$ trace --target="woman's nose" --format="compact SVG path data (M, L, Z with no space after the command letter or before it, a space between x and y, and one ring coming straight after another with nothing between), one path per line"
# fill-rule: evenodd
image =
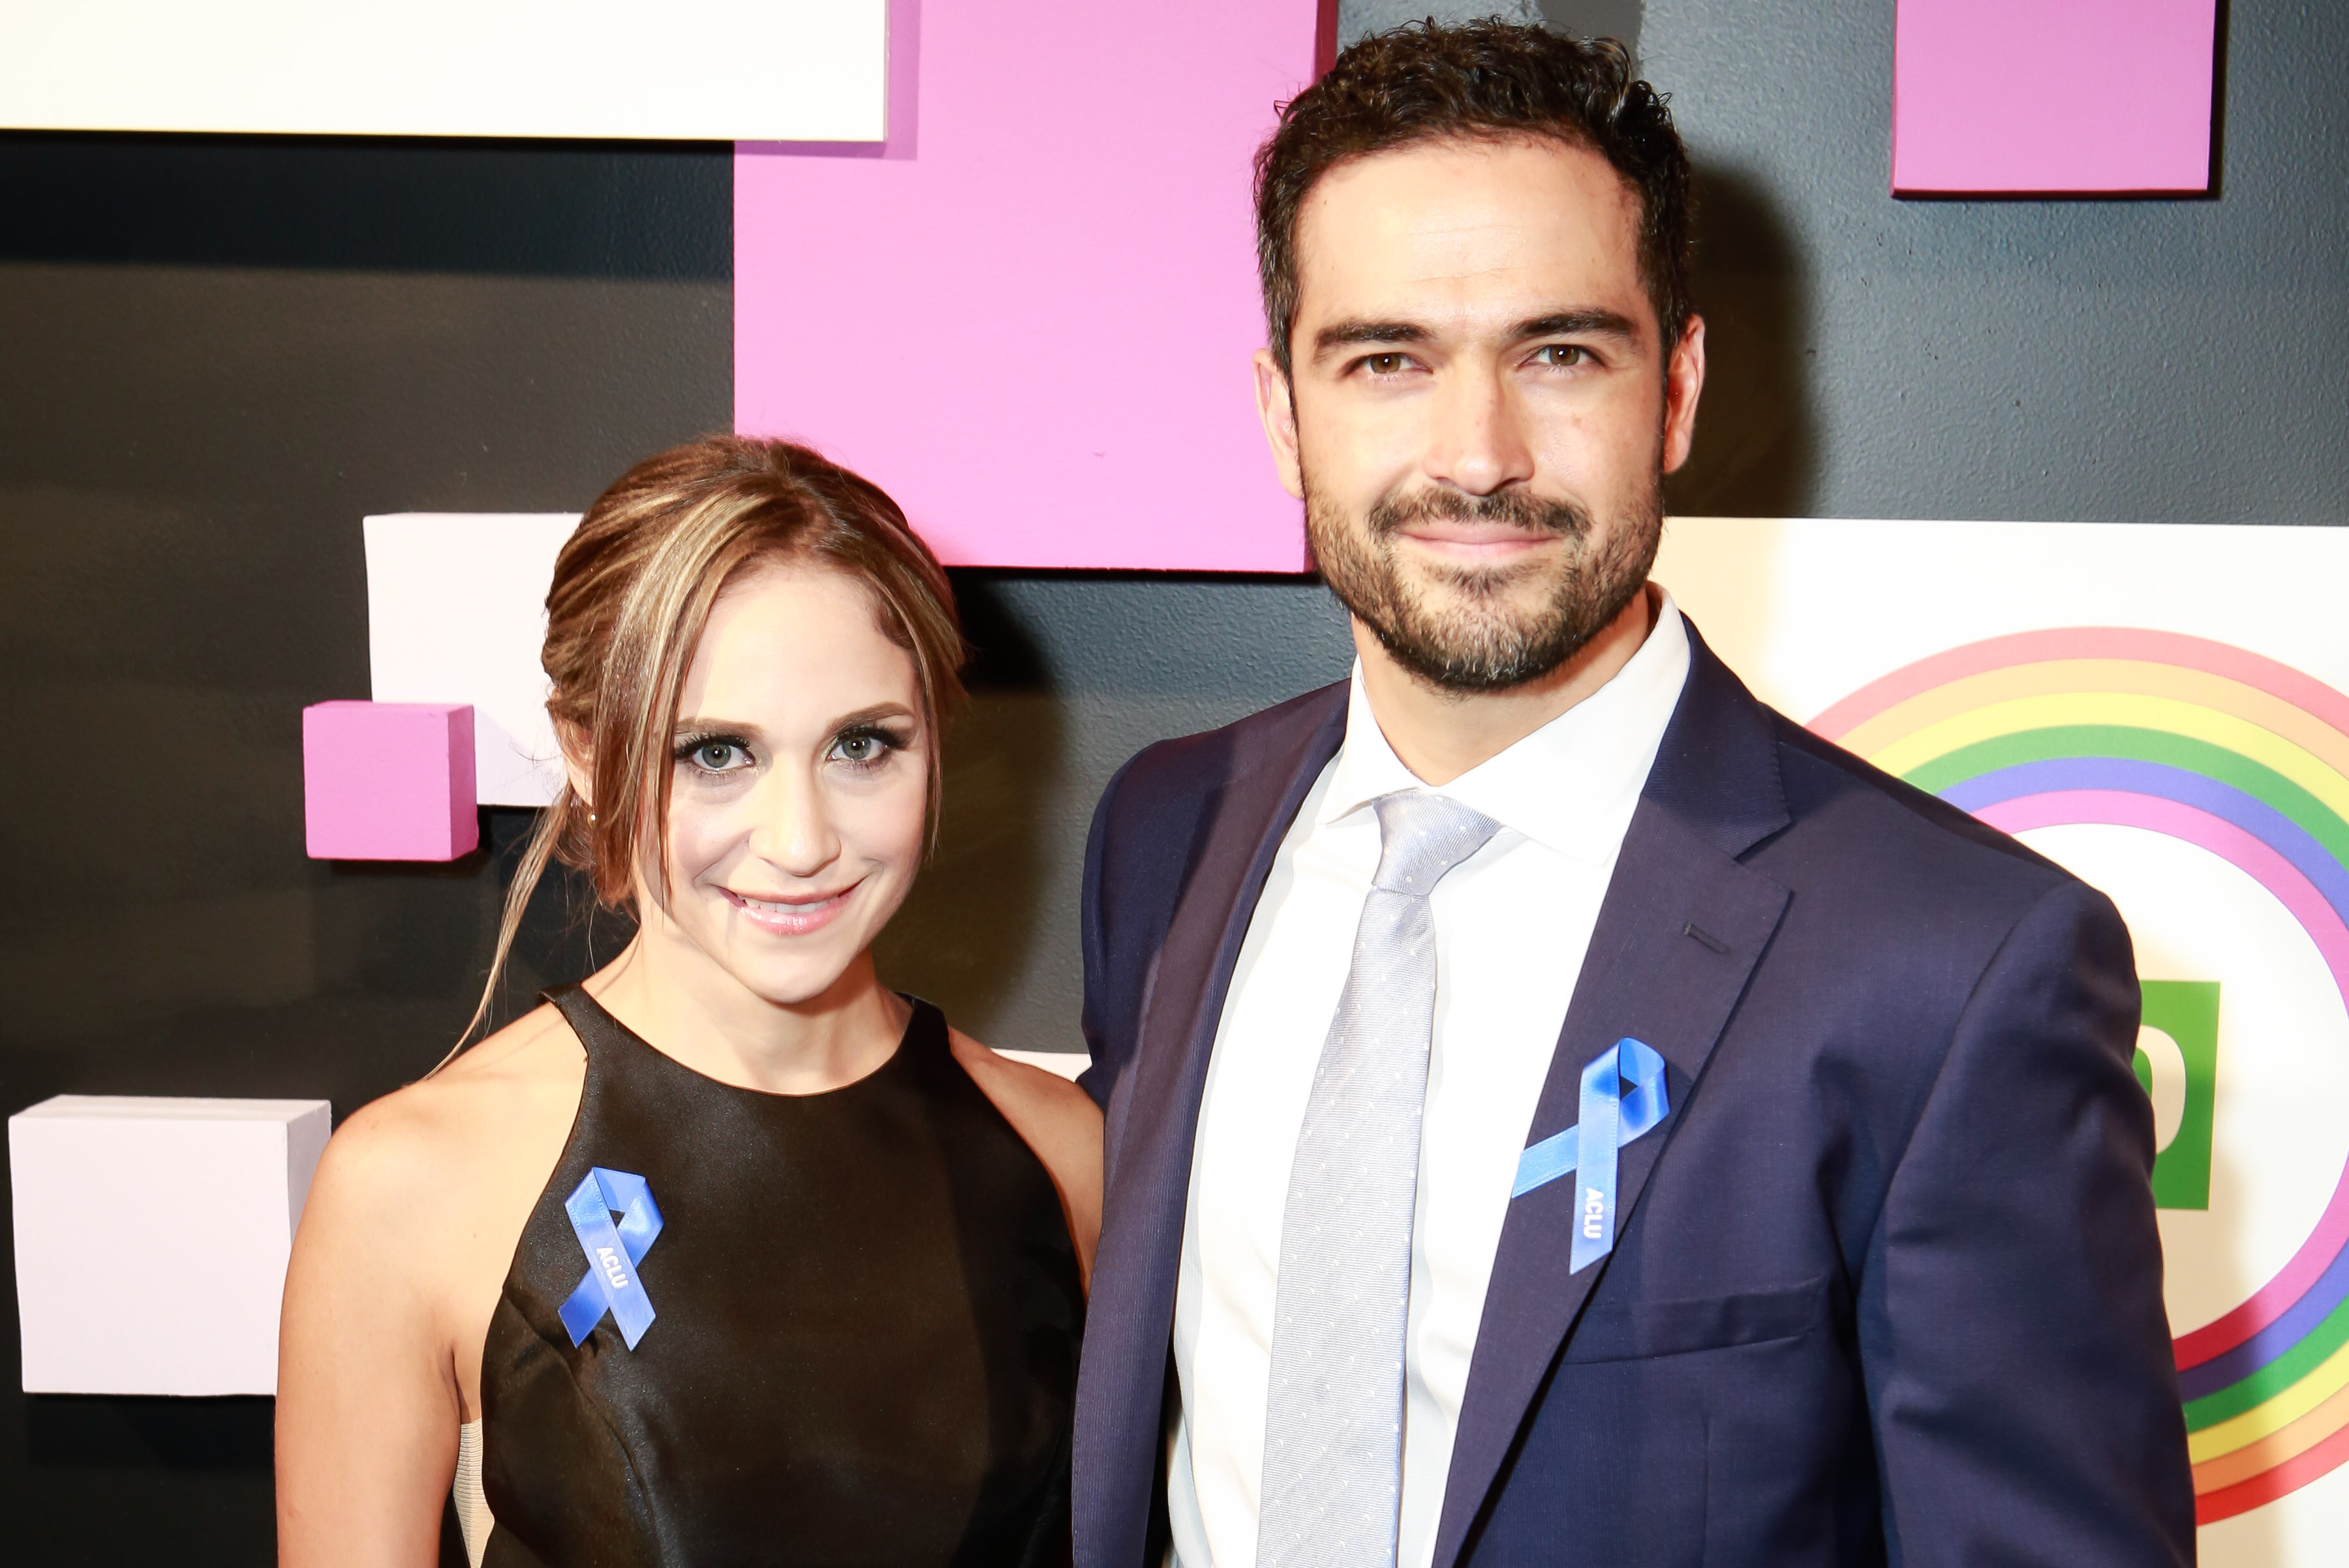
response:
M837 857L841 845L817 781L802 770L777 768L770 774L753 804L757 813L750 845L751 851L792 877L806 877L815 876Z

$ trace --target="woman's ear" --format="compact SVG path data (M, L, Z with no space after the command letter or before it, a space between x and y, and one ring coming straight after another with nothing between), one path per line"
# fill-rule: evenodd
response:
M573 794L589 811L591 821L594 814L593 778L593 754L584 732L573 725L558 720L554 725L568 784Z

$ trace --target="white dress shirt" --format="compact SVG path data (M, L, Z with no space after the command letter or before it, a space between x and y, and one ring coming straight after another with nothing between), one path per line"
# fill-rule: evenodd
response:
M1398 1563L1403 1568L1430 1564L1462 1398L1517 1163L1617 856L1689 667L1689 642L1678 611L1666 595L1650 637L1609 684L1507 750L1436 790L1502 824L1501 831L1433 892L1438 975L1416 1198L1406 1349L1406 1408ZM1343 742L1284 836L1236 965L1207 1075L1194 1153L1173 1338L1180 1401L1170 1432L1169 1498L1174 1561L1184 1568L1254 1568L1270 1352L1285 1196L1311 1082L1350 966L1356 927L1381 851L1375 797L1423 785L1393 753L1371 711L1357 665Z

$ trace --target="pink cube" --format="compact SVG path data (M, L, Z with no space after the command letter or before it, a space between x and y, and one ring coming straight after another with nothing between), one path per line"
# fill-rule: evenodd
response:
M1892 186L1895 194L2194 193L2209 189L2218 0L1898 0L1895 45Z
M1205 0L1154 8L1078 0L1002 0L978 5L895 0L887 142L883 150L740 142L735 162L735 421L740 431L805 439L885 487L948 565L1299 572L1308 566L1299 505L1281 489L1254 408L1250 353L1264 341L1250 200L1251 160L1282 102L1311 81L1336 11L1332 0Z
M307 854L315 859L449 861L472 851L478 843L474 768L473 710L471 705L336 701L312 705L303 711L303 741Z

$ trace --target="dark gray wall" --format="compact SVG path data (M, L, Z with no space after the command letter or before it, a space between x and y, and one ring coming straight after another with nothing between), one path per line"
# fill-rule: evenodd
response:
M1666 88L1703 175L1704 306L1715 318L1713 366L1695 464L1675 498L1681 510L1884 517L2339 523L2349 517L2349 9L2332 0L2243 0L2223 6L2220 195L2208 201L1905 202L1887 198L1893 6L1859 0L1648 0L1641 64Z
M0 136L0 731L12 738L0 785L0 1112L61 1092L322 1096L342 1114L429 1067L470 1011L520 813L491 813L492 849L446 869L314 865L301 855L298 708L367 687L358 518L369 510L577 508L634 456L725 422L730 410L729 165L724 150ZM2349 97L2349 13L2332 4L2243 1L2228 18L2222 196L2199 202L1901 203L1886 197L1891 5L1879 0L1548 0L1554 22L1628 32L1688 131L1702 169L1702 277L1714 366L1695 462L1673 493L1684 512L2335 523L2344 515L2344 190L2339 122ZM1075 1043L1074 881L1092 794L1138 743L1217 722L1343 671L1343 627L1319 589L1302 582L960 573L957 585L980 656L973 710L953 738L945 851L887 940L887 969L998 1044L1053 1048ZM13 1394L15 1314L0 1309L0 1503L11 1561L264 1563L270 1555L267 1402L25 1398ZM583 969L590 946L552 888L534 914L515 992ZM1344 32L1443 6L1343 5Z
M500 883L491 855L436 869L320 865L302 855L299 708L368 690L360 515L391 508L542 509L581 505L633 456L726 422L730 408L730 169L725 148L676 150L0 136L0 731L10 737L0 797L0 1111L67 1092L328 1097L340 1115L427 1069L461 1024ZM267 1563L273 1541L268 1401L26 1398L16 1395L16 1312L0 1309L0 1560L28 1563ZM552 919L532 933L542 973L579 962ZM494 832L510 840L522 814L495 813Z

